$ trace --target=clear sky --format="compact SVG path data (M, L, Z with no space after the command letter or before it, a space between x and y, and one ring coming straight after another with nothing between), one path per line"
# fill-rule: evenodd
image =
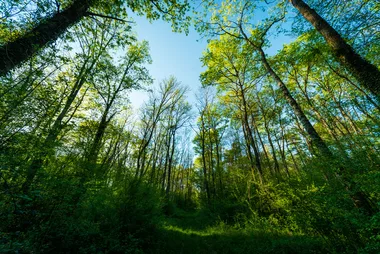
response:
M174 33L171 28L170 23L158 20L151 23L144 17L131 15L135 22L133 29L137 34L138 40L148 40L150 47L150 52L153 63L147 67L151 75L154 79L154 83L151 87L156 87L164 79L172 75L176 77L181 83L189 87L191 90L188 97L190 103L195 103L195 94L201 86L199 79L199 75L204 69L200 60L202 53L207 48L207 40L202 38L192 27L187 37L185 33ZM282 48L284 43L288 43L293 39L284 35L280 35L271 41L272 45L271 49L266 49L266 53L272 55ZM147 99L147 92L139 91L135 91L130 94L130 99L134 108L139 108L143 101Z
M172 75L176 77L181 83L187 86L191 89L189 96L189 100L193 102L194 98L193 94L196 93L200 85L199 76L203 69L200 60L203 51L207 45L206 39L200 40L200 37L194 29L190 29L188 36L184 33L174 33L171 28L170 23L159 20L151 23L144 17L132 16L136 24L132 27L137 34L138 40L148 40L150 47L150 52L153 62L151 65L147 66L151 75L154 79L154 87L158 85L162 80ZM147 92L139 91L135 91L131 93L130 98L134 108L138 108L143 101L147 99Z

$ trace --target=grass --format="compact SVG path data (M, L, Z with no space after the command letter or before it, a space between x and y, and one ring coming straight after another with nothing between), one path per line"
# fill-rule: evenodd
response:
M174 253L178 254L183 253L205 253L209 254L224 253L325 253L327 252L322 243L321 239L306 236L264 232L261 230L253 228L243 228L226 224L215 219L210 220L209 216L199 213L201 212L187 213L182 212L171 217L165 218L158 231L159 235L158 240L147 253Z

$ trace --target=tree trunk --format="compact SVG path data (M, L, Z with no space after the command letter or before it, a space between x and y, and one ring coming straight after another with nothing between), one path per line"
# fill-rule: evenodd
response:
M245 124L243 120L242 121L242 126L244 137L244 139L247 151L247 155L250 163L252 173L254 176L255 163L251 149L250 144L250 140L248 136L249 135Z
M64 127L64 125L62 122L64 118L67 114L78 93L83 85L85 81L85 77L81 77L76 83L69 96L68 96L64 107L54 122L54 123L43 143L42 151L34 158L29 167L27 172L27 176L25 181L22 185L22 189L25 194L29 189L38 171L42 166L45 158L48 154L55 146L55 142L58 136Z
M254 129L254 133L256 133L258 139L264 153L264 155L266 159L270 172L275 173L272 168L272 167L267 150L266 151L265 145L262 139L257 126L254 120L253 114L251 117L251 122Z
M204 181L204 186L206 190L207 198L207 202L210 206L210 194L208 180L207 176L207 172L205 150L205 131L203 111L201 114L201 134L201 147L203 167Z
M285 134L284 127L282 123L281 115L279 115L278 118L279 118L279 122L281 131L281 135L280 139L277 139L277 141L281 157L283 162L284 168L289 178L290 176L288 165L286 158L285 143ZM281 142L280 144L280 140L281 138Z
M239 83L239 87L241 94L242 103L243 109L243 118L242 120L244 125L246 129L248 140L248 147L249 151L251 146L253 150L255 157L255 165L258 171L260 182L264 181L263 180L263 175L260 158L260 155L256 145L256 143L253 137L253 133L249 123L248 108L247 102L245 96L245 92L242 85L240 84ZM254 119L251 120L254 121Z
M156 184L155 180L156 176L156 170L159 154L159 150L160 152L163 142L163 138L157 137L155 141L153 151L152 158L152 166L150 179L148 183L154 185Z
M11 70L35 54L49 43L54 41L61 35L71 26L78 22L82 17L86 15L87 10L89 9L91 0L75 0L68 8L61 12L56 13L50 18L43 21L32 30L21 37L0 47L0 75L4 75Z
M219 136L217 136L216 141L216 168L219 179L219 188L218 192L222 198L223 194L223 191L222 174L222 169L220 165L220 159L221 161L220 153L221 155L220 148L220 144L219 146L220 139L219 141Z
M301 172L300 171L297 161L296 161L292 152L290 148L289 147L288 141L285 139L285 142L287 150L290 154L293 162L294 164L294 168L295 168L297 172Z
M271 76L277 83L283 94L285 98L293 109L293 111L312 140L312 144L318 149L317 155L323 158L324 157L328 159L334 160L335 158L325 143L321 138L312 125L306 116L297 102L292 96L284 83L274 70L271 67L267 60L264 52L261 47L254 48L258 51L261 57L261 60L265 68ZM356 183L347 177L346 170L343 166L339 165L340 173L336 176L342 178L342 183L346 188L349 192L353 192L350 196L354 203L358 208L362 208L367 214L372 215L375 211L372 206L366 195L360 190L356 190ZM326 178L328 177L326 173L323 174Z
M275 150L273 142L271 137L269 128L266 122L265 123L265 128L267 135L268 140L272 151L272 154L274 162L275 171L280 177L280 171L279 164L277 159L276 150ZM266 121L265 118L264 121Z
M172 136L171 152L170 153L168 165L168 178L167 183L166 194L167 198L169 198L169 194L171 186L171 175L173 159L174 155L175 147L175 137L176 129L174 129L170 131L173 132L170 134L168 134Z
M265 68L273 79L275 80L287 101L292 108L294 113L297 117L306 131L310 137L313 145L315 145L321 155L326 156L330 158L333 156L325 143L321 138L312 125L297 102L290 93L290 92L282 80L272 68L268 62L266 58L265 54L262 48L257 48L260 54L262 62Z
M274 170L279 177L280 175L280 173L279 166L277 158L276 153L271 136L268 124L269 124L266 115L266 113L262 104L261 103L259 96L257 96L258 105L262 113L263 118L264 122L264 126L267 136L268 141L270 145L274 162Z
M210 168L210 172L212 180L212 192L214 198L216 195L215 175L214 165L213 156L214 158L213 151L213 139L211 133L211 128L209 128L208 131L208 136L210 145L209 150L209 154ZM209 120L208 118L209 123L211 122L210 118Z
M333 52L337 60L343 66L349 70L356 79L357 79L361 86L369 90L379 99L380 97L380 70L375 66L355 52L353 48L348 44L346 42L334 28L313 9L311 9L303 0L289 0L292 5L299 11L306 20L310 22L319 33L323 36Z
M163 194L166 190L165 186L165 182L167 178L167 170L169 162L170 150L171 144L171 140L172 134L171 136L170 129L167 133L166 150L165 160L163 176L162 183L162 188Z
M308 94L307 88L308 86L308 78L305 78L303 85L302 87L296 75L294 77L295 82L305 98L307 103L310 107L313 112L315 113L316 117L313 117L318 121L322 123L322 124L330 135L336 142L340 146L340 142L337 138L337 136L334 129L330 126L329 122L323 117L322 116L320 112L314 104ZM307 77L308 75L310 70L309 66Z
M100 121L93 141L90 148L89 152L87 156L87 166L90 170L94 165L95 167L97 160L98 157L102 139L105 133L105 131L111 118L107 119L108 114L110 106L108 104L102 116L101 121Z

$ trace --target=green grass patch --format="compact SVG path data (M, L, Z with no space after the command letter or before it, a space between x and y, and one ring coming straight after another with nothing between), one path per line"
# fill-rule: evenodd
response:
M269 233L253 227L244 228L234 225L229 225L215 219L211 224L208 216L199 212L192 213L181 213L169 218L165 218L158 230L158 238L156 243L153 248L148 250L147 253L328 253L321 239L300 235L293 235L289 233Z

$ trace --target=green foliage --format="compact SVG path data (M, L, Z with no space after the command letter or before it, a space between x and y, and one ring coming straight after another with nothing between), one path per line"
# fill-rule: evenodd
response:
M299 235L294 235L281 231L276 232L272 231L273 226L268 224L264 227L258 228L258 224L252 225L245 219L240 218L240 223L227 224L223 221L217 220L213 213L202 210L192 214L177 212L176 217L167 219L161 227L159 240L155 249L148 251L148 253L177 253L179 249L183 253L206 253L210 252L225 253L321 253L325 250L325 246L319 238L312 238ZM246 224L241 222L246 221ZM265 224L262 221L261 225Z
M297 26L287 23L289 1L251 1L247 0L203 1L204 15L197 22L199 30L211 40L201 60L206 70L200 75L203 86L197 97L197 121L193 122L192 105L187 101L188 89L174 77L163 80L158 89L150 91L148 100L135 115L127 95L133 89L145 89L145 85L152 83L146 65L152 63L148 42L137 42L129 24L111 17L127 19L127 8L154 21L160 18L171 22L175 31L187 31L190 19L187 15L190 7L188 0L139 1L95 0L89 2L92 14L78 22L55 44L34 56L7 76L0 79L0 253L380 253L380 211L379 103L374 95L361 88L351 72L337 63L322 37L302 22ZM375 64L379 63L376 27L380 9L370 1L310 1L310 5L327 17L337 31L363 55ZM0 3L0 45L5 45L58 13L58 2L64 10L74 1L18 1ZM272 56L266 54L275 33L291 30L300 37ZM316 140L329 151L321 154Z
M67 192L67 189L77 188L75 179L60 178L45 184L44 190L34 191L28 195L22 195L15 197L9 197L9 199L15 198L18 211L14 209L10 200L4 200L0 215L3 222L1 227L2 239L0 248L3 253L22 252L63 253L71 252L80 253L102 253L106 252L117 253L137 253L150 246L161 212L161 202L154 189L142 186L130 185L126 189L116 190L105 186L92 191L88 191L81 199L76 208L72 206L75 198L75 192Z

